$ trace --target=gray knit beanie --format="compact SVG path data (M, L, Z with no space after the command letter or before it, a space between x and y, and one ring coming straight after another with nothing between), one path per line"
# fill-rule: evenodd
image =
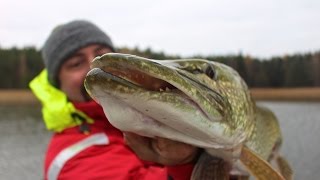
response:
M109 37L100 29L95 25L87 21L81 20L77 20L61 25L57 26L51 33L44 45L41 51L45 66L48 72L48 79L51 84L57 87L58 85L58 73L63 62L68 58L75 52L80 49L88 45L93 44L99 44L104 45L108 47L113 51L114 51L113 43Z

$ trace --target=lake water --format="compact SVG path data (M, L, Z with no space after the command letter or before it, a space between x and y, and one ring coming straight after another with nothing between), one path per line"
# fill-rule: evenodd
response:
M22 179L29 180L42 179L43 169L42 169L44 154L51 134L46 130L41 119L40 110L40 106L24 106L18 107L8 106L10 107L0 106L0 111L1 115L0 120L0 179L18 180ZM295 172L295 179L301 179L305 180L314 179L319 179L320 175L320 102L258 102L258 104L268 107L273 110L279 119L284 139L281 151L282 153L292 165Z

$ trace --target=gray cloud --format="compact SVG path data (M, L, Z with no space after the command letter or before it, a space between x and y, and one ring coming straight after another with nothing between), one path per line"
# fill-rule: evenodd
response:
M138 46L142 48L150 47L156 50L161 50L167 53L176 54L187 56L197 54L217 54L236 53L240 51L245 54L264 57L289 53L320 50L320 3L316 0L284 0L280 1L272 0L249 0L235 1L227 0L223 1L203 0L171 0L153 1L141 0L133 1L127 0L111 1L93 0L88 3L80 3L74 0L65 1L59 0L52 2L37 0L24 1L12 0L0 1L1 12L0 27L0 45L4 47L33 45L40 47L50 32L56 25L75 19L87 19L92 21L109 33L117 45L133 47Z

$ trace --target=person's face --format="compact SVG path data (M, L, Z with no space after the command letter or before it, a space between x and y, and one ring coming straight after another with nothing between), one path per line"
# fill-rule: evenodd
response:
M90 62L96 57L112 51L110 48L100 45L93 44L95 45L90 45L78 50L61 65L60 71L58 76L60 84L60 89L65 92L70 101L77 102L82 102L86 101L90 99L89 95L86 92L83 83L84 83L84 79L87 73L90 69Z

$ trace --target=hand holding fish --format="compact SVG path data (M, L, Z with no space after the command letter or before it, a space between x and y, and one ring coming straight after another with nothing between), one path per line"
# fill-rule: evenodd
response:
M155 162L164 165L176 165L189 163L196 160L196 158L200 150L196 147L180 142L175 141L160 137L156 138L151 138L145 137L132 133L124 132L124 136L126 144L130 146L131 148L142 160Z

